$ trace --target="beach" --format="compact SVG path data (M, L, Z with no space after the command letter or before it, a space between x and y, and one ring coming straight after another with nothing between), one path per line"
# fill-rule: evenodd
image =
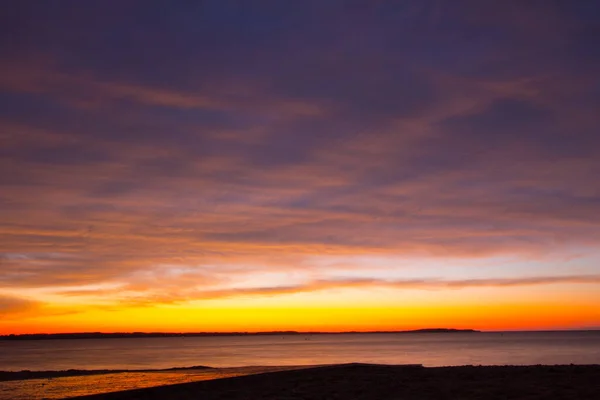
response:
M262 370L258 367L253 371L228 371L233 374L228 377L226 369L212 369L210 380L190 381L185 383L165 382L160 386L129 390L114 391L117 386L113 386L113 392L74 397L75 393L64 392L62 397L50 397L55 398L126 400L161 399L187 400L194 399L258 399L262 400L281 399L416 399L428 400L440 399L596 399L600 390L600 365L524 366L467 366L430 368L414 365L344 364L282 370ZM152 378L157 378L164 372L147 372L145 377L152 385ZM94 375L100 381L111 374ZM179 371L179 373L197 373L203 370ZM110 379L118 381L114 373ZM27 383L26 379L18 382Z
M254 366L223 368L213 368L201 366L187 368L174 368L159 370L81 370L41 371L0 371L0 400L23 400L56 399L93 394L98 394L150 387L176 384L270 372L303 368L307 366Z

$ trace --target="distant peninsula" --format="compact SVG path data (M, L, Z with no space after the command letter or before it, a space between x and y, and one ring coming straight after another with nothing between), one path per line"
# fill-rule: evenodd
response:
M435 333L478 333L478 330L468 329L429 328L429 329L406 330L400 331L370 331L364 332L356 331L334 332L310 332L288 331L248 332L188 332L184 333L162 332L117 332L113 333L93 332L71 333L50 333L18 334L0 335L0 340L40 340L73 339L101 339L124 338L143 338L166 337L202 337L225 336L243 336L310 335L315 335L334 334L338 335L347 334L386 334Z

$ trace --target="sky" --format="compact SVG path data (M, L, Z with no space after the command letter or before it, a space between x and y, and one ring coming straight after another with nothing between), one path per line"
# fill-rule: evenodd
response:
M0 271L0 334L43 332L118 331L367 331L443 327L495 330L600 328L600 28L600 5L595 0L454 0L158 1L150 0L54 1L7 0L0 16Z

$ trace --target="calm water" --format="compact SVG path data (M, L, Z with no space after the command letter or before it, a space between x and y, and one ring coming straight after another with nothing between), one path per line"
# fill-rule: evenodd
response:
M396 364L417 363L427 366L470 365L585 364L600 364L600 331L594 332L559 332L444 334L373 334L260 336L116 339L58 340L28 341L0 341L0 370L6 370L119 369L154 369L200 365L219 367L232 367L254 365L299 365L356 362Z

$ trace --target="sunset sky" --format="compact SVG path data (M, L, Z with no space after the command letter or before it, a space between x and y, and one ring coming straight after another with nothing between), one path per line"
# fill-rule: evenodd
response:
M592 0L372 0L258 1L12 0L3 2L0 29L0 334L41 332L142 331L394 330L445 327L491 330L600 328L600 3Z

